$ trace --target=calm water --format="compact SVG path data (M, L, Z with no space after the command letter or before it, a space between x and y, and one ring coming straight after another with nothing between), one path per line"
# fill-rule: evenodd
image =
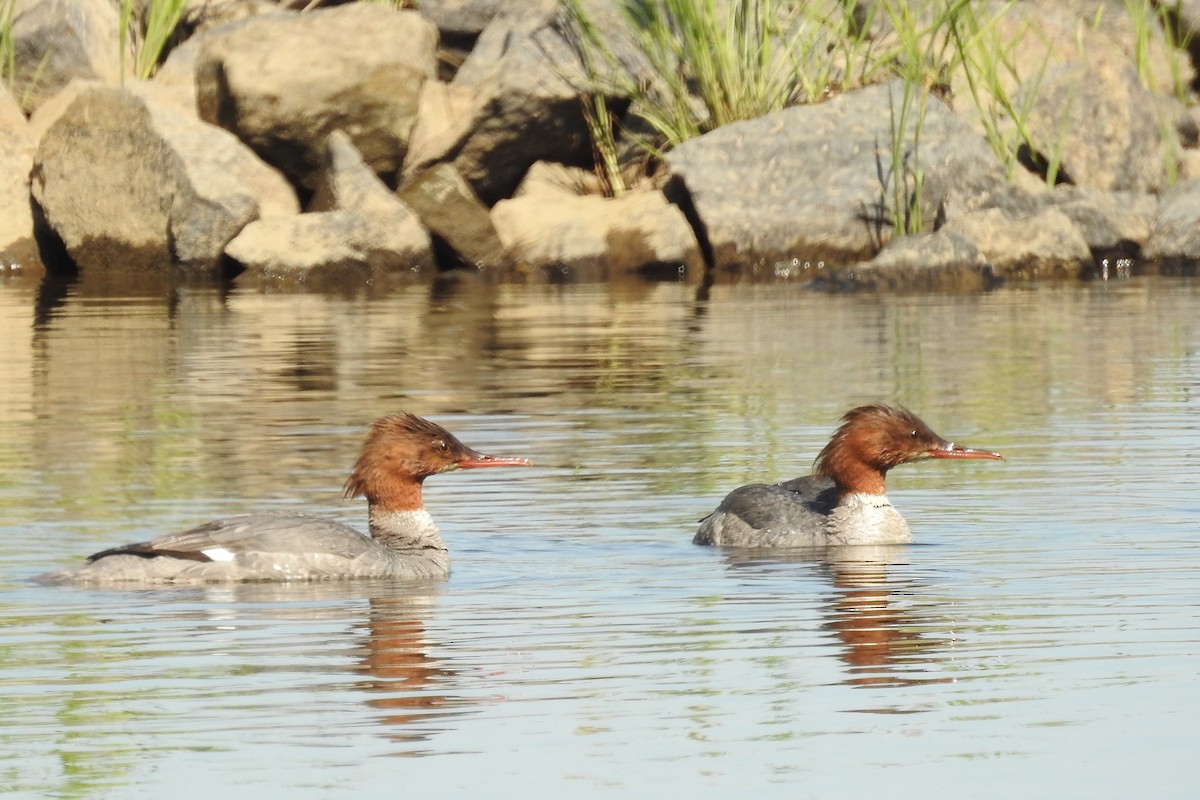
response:
M823 296L786 284L715 287L707 298L678 283L522 287L453 280L336 296L186 289L168 303L99 286L55 289L13 279L0 287L0 787L14 797L225 798L452 797L728 797L1189 797L1196 791L1189 767L1200 731L1200 282L1142 279L1117 283L1004 289L984 296ZM533 457L535 469L435 476L425 496L453 551L455 570L448 582L105 591L39 587L28 579L100 549L250 509L301 509L360 525L365 509L338 496L367 423L398 408L432 417L484 452ZM948 439L1005 451L1009 461L919 464L897 469L888 484L920 543L823 557L702 549L689 544L696 520L737 484L805 473L843 410L876 399L908 404Z

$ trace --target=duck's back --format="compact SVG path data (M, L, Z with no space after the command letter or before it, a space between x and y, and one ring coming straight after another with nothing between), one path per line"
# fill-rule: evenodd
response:
M827 478L811 475L772 485L754 484L740 487L729 494L712 514L702 520L694 539L694 543L731 546L788 547L822 546L828 543L826 529L830 516L837 504L837 490L835 484Z

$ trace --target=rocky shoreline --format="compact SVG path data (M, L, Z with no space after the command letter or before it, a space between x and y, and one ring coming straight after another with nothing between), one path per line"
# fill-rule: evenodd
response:
M1200 118L1195 109L1196 68L1162 33L1150 39L1149 59L1183 61L1186 97L1135 72L1133 22L1121 1L1021 2L999 18L1005 26L1036 26L1040 36L1015 38L1013 97L1024 97L1029 135L1016 171L990 145L953 74L939 91L921 94L921 119L907 121L904 170L919 157L920 191L910 199L927 224L922 232L897 236L888 193L897 106L913 89L896 79L830 93L829 99L726 125L677 146L621 196L606 197L594 174L595 152L582 104L597 89L584 72L567 13L551 0L519 4L482 0L423 0L415 10L359 2L298 11L263 0L192 0L179 41L150 81L125 76L117 42L118 8L109 0L26 0L17 3L11 26L17 67L0 92L0 271L52 271L325 285L461 267L517 279L605 279L628 274L670 275L697 282L763 277L810 281L834 288L975 289L1005 280L1110 277L1149 272L1193 273L1200 260ZM1189 43L1200 24L1200 1L1179 3L1173 19ZM590 0L598 20L611 20L611 0ZM627 115L630 98L613 95L612 105ZM1022 64L1036 78L1036 87L1020 83Z

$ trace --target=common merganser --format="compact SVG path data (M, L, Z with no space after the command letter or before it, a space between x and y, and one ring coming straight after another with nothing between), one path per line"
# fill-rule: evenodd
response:
M368 503L369 537L341 523L296 513L252 513L220 519L180 533L102 551L90 556L84 566L44 576L45 582L96 584L190 584L259 581L288 581L366 578L405 579L441 578L448 574L450 561L446 545L422 503L422 483L427 476L459 469L531 465L529 459L491 457L464 445L442 426L403 412L375 420L343 490L345 499L365 496Z
M903 544L913 539L907 523L885 495L885 475L890 468L912 461L929 458L973 459L1003 459L999 453L963 447L947 442L907 409L870 404L850 410L842 417L843 422L818 457L814 474L771 485L751 484L732 491L713 512L702 520L693 542L699 544L758 547L812 547L836 545Z

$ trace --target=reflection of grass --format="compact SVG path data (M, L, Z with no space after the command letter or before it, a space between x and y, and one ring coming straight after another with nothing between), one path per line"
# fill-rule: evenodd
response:
M32 754L37 744L43 758L57 759L59 773L56 780L43 775L33 776L19 767L3 777L6 790L40 795L53 786L55 797L89 797L124 782L140 750L124 736L96 734L115 731L145 715L132 710L133 692L104 690L114 680L104 666L136 661L145 655L123 642L95 635L100 622L90 614L61 614L48 621L46 615L23 616L21 607L3 608L6 625L42 632L35 648L24 639L0 648L0 663L11 684L38 688L39 703L28 704L29 695L19 690L0 695L0 713L19 733L0 736L9 752ZM39 737L30 733L33 726L52 733ZM71 688L57 692L48 683L63 683Z

